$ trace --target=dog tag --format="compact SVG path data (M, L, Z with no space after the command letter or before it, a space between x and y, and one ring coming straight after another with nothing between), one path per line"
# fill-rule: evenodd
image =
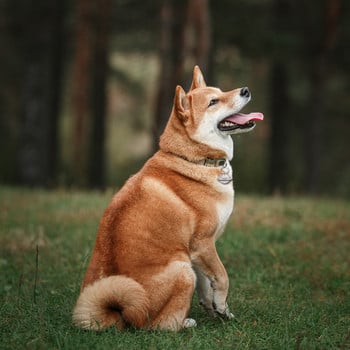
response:
M227 161L222 169L221 168L221 173L218 178L218 181L222 184L226 185L232 182L233 181L232 174L232 170L230 166L229 165L228 161Z

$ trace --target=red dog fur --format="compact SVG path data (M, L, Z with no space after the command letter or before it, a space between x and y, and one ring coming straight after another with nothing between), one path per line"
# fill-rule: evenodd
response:
M113 325L121 329L127 326L176 330L197 325L194 320L186 318L196 283L200 302L211 313L229 319L233 317L228 308L226 301L229 285L228 276L215 248L215 241L220 236L233 209L233 192L231 167L228 161L232 158L233 148L231 134L251 130L255 124L252 120L262 119L261 115L255 114L247 115L237 114L250 99L250 94L247 88L223 92L217 88L207 87L199 68L195 66L192 87L187 95L179 85L176 89L173 109L164 133L161 137L159 150L136 175L132 176L114 197L102 217L94 249L73 314L73 322L79 327L98 330Z

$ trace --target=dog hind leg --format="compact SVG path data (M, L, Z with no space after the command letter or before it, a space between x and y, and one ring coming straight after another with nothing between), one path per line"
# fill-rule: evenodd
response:
M196 325L195 320L186 318L189 310L191 301L195 286L196 276L189 262L175 261L168 265L161 273L156 275L152 280L150 286L145 288L148 291L151 305L158 305L157 311L155 310L150 324L150 328L177 331L183 328L188 328Z

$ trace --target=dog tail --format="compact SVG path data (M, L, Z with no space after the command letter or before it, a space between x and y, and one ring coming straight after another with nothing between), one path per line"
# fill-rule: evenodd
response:
M101 330L109 326L115 325L119 329L123 329L126 324L138 327L142 327L148 319L149 300L144 289L139 283L132 279L124 276L110 276L97 281L92 284L85 287L80 294L73 312L73 323L80 328L92 330Z

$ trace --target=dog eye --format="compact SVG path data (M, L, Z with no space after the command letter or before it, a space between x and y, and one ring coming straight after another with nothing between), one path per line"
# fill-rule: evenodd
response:
M213 99L211 100L210 101L208 107L212 106L218 103L219 101L219 99Z

